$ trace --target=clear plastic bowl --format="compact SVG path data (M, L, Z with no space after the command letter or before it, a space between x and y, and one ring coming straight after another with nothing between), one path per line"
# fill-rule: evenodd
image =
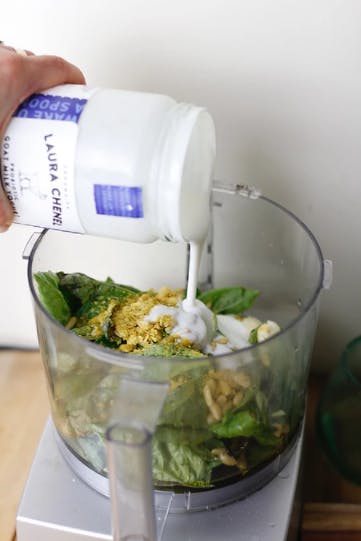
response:
M242 285L260 290L260 295L250 312L263 321L274 320L281 326L281 332L265 341L233 353L201 359L140 357L121 353L90 342L63 327L50 316L40 302L33 274L40 271L82 272L99 279L111 277L117 282L145 289L163 286L185 287L188 254L186 245L166 243L138 245L115 240L53 231L44 232L32 250L28 269L30 286L34 302L40 347L47 377L52 416L58 436L59 444L74 469L89 483L102 492L106 492L107 470L105 435L110 424L123 418L143 422L153 433L153 482L156 489L204 495L198 508L209 506L212 492L218 492L216 505L251 493L272 478L288 459L298 435L304 414L306 385L318 313L319 296L324 278L324 261L317 241L304 224L281 206L263 197L243 197L237 188L213 193L212 226L208 248L204 253L200 278L200 288ZM239 414L236 423L250 425L242 428L223 427L221 434L212 432L211 414L215 409L218 422L224 418L226 409L238 409Z

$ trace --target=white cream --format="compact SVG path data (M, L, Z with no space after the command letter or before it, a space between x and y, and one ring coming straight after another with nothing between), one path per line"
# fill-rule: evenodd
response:
M207 329L206 324L202 318L198 314L190 312L186 312L180 308L176 322L176 323L171 332L172 335L179 335L181 338L188 339L191 343L199 345L202 347L204 346L207 340Z
M225 343L221 343L217 342L217 337L215 337L213 341L210 343L208 343L204 349L204 353L211 355L221 355L229 353L235 350L235 347L230 344L229 342ZM218 338L222 337L222 335L218 335Z
M196 306L196 297L198 280L198 276L200 264L201 257L205 241L200 242L190 242L190 252L188 274L187 294L185 299L183 303L183 307L185 311L193 311Z
M187 339L193 344L204 347L208 341L208 331L206 323L200 315L194 311L190 312L185 311L182 306L172 307L164 305L155 305L150 311L148 315L144 317L144 320L154 323L162 316L167 315L171 316L175 323L170 332L170 336L178 336L183 339Z
M203 350L204 353L211 355L221 355L250 346L249 337L252 330L258 328L258 341L261 341L281 330L275 322L267 321L264 325L256 318L249 316L242 318L238 318L232 315L215 315L205 304L196 298L199 268L204 242L194 242L190 242L190 252L187 291L186 298L175 307L170 307L162 304L154 306L143 320L154 323L162 316L168 315L173 318L174 324L170 332L170 336L178 336ZM216 338L223 337L229 338L227 343L218 342ZM216 329L222 334L216 337Z
M184 310L185 301L181 302L177 307L172 307L160 304L153 307L150 311L148 315L144 317L144 321L154 323L161 317L165 315L171 316L174 320L174 324L169 333L172 336L177 336L182 339L189 340L191 344L201 349L205 354L214 355L222 355L245 348L250 347L249 337L252 330L258 328L258 343L266 339L280 331L280 327L274 321L268 321L262 324L258 319L251 316L239 319L231 315L221 315L215 316L211 310L203 303L196 299L194 307L189 311ZM227 343L223 343L224 338L228 339ZM216 332L218 328L219 333Z
M155 323L162 315L170 315L173 319L175 323L170 332L170 336L178 336L183 339L189 340L193 344L201 348L205 348L208 343L212 340L216 329L216 323L214 314L204 303L196 299L198 276L202 251L204 246L204 241L198 242L195 241L190 243L190 255L189 262L187 291L186 298L176 307L171 307L164 305L157 305L152 308L149 313L143 320Z

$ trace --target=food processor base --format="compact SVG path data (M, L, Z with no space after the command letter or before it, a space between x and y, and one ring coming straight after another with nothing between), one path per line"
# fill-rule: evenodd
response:
M45 429L34 460L17 514L17 541L108 541L112 541L111 526L110 501L76 477L62 456L55 441L52 424L49 420ZM168 514L163 511L157 511L158 540L163 541L274 541L296 541L299 522L299 475L301 460L303 438L301 434L292 457L276 477L260 490L240 501L208 511Z

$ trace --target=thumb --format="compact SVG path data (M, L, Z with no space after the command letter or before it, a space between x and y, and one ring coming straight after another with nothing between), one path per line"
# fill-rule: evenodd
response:
M22 75L30 87L28 90L28 94L46 89L58 85L66 83L81 84L85 84L85 79L80 69L66 61L60 57L43 55L39 56L31 55L26 58L24 64L24 69Z
M7 230L11 224L13 219L13 211L10 203L4 191L1 186L1 181L0 184L0 232L3 232Z

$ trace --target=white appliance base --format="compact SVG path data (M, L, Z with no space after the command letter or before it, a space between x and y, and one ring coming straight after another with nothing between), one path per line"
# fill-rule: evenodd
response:
M76 477L61 455L56 444L50 420L45 429L34 460L17 514L17 541L112 541L111 529L110 500L98 493ZM291 459L276 477L262 489L243 500L213 510L178 514L169 514L164 522L164 512L157 511L157 521L159 528L159 541L289 541L296 538L299 514L294 511L298 509L297 490L303 439L301 435Z

